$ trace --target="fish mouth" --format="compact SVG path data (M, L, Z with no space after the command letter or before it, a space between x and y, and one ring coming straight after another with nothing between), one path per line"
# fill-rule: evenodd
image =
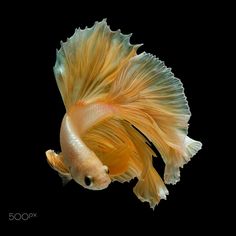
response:
M110 179L107 181L108 180L104 181L98 185L91 188L94 190L101 190L105 189L110 185L111 181Z

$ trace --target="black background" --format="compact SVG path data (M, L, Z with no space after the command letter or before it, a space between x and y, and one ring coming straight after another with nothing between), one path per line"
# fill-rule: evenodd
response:
M4 22L3 49L8 53L5 59L7 66L3 68L7 73L5 89L9 92L2 105L4 110L2 130L6 131L3 147L4 153L4 160L7 160L4 177L6 200L4 218L12 228L22 225L26 226L35 225L45 227L50 225L56 228L75 229L79 233L85 228L88 233L93 232L109 234L116 232L125 233L131 230L138 232L144 229L147 233L152 232L170 234L170 233L187 234L197 232L215 231L222 226L222 207L219 189L223 182L216 167L219 163L218 155L215 155L217 146L213 141L215 124L211 116L217 110L213 93L215 89L214 84L217 79L212 72L219 66L213 62L219 53L218 40L219 30L221 26L221 16L215 6L195 5L174 6L170 4L165 6L158 3L154 5L139 3L135 5L118 2L111 2L107 4L75 4L69 3L52 7L46 6L30 5L13 6L17 13L8 10ZM65 111L63 103L56 85L52 69L55 62L56 48L60 48L60 40L64 41L74 33L75 28L87 26L91 27L95 21L100 21L105 17L112 30L121 29L122 33L133 33L130 43L144 43L139 52L145 51L158 56L174 73L183 82L192 114L189 131L189 136L203 143L203 149L181 171L181 180L176 186L168 186L169 194L167 201L162 200L155 210L150 209L147 203L140 202L132 192L135 181L123 184L113 183L104 191L91 191L84 189L72 181L62 188L60 177L47 165L45 151L49 149L60 150L59 139L60 124ZM32 212L38 214L35 218L25 221L9 221L7 215L12 212ZM220 163L222 170L226 164Z

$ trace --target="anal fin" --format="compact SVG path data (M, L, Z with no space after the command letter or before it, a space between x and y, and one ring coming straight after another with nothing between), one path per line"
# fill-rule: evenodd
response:
M112 176L116 176L121 174L125 172L128 168L129 160L129 150L128 146L124 145L119 145L117 148L112 151L104 155L101 155L100 159L104 165L108 166L109 170L109 174Z
M149 171L146 174L143 179L139 179L138 183L136 185L133 190L137 197L143 202L147 202L151 205L149 206L154 209L154 207L158 204L161 199L166 199L166 195L168 195L168 191L160 176L159 175L153 167L151 167Z

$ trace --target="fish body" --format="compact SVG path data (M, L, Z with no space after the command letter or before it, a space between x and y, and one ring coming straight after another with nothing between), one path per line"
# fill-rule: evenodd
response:
M142 45L131 45L129 41L132 35L124 35L118 31L111 31L105 20L96 23L92 28L80 29L76 30L73 36L66 41L57 52L57 58L54 70L56 81L66 108L66 113L62 121L60 135L61 153L57 154L51 150L46 151L47 159L52 168L58 172L65 183L73 179L82 186L94 190L100 190L108 187L111 181L125 182L135 178L139 179L133 191L141 201L147 201L153 209L159 203L160 199L165 199L168 192L165 183L174 184L180 180L180 168L192 158L203 145L187 136L188 122L191 115L182 84L165 65L162 61L150 54L145 53L137 54L137 49ZM154 152L150 147L149 142L153 143L157 148L165 164L164 182L152 165L152 159L156 157Z

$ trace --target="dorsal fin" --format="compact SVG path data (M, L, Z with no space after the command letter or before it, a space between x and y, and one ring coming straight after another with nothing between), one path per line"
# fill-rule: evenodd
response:
M61 47L59 51L57 51L57 58L54 70L55 77L67 111L74 104L79 100L82 100L86 102L91 102L104 96L108 91L110 85L115 79L117 74L125 62L126 62L136 54L136 49L142 45L131 45L129 40L131 35L125 35L119 31L111 31L105 20L95 23L93 27L83 29L77 29L72 37L65 42L61 42Z

